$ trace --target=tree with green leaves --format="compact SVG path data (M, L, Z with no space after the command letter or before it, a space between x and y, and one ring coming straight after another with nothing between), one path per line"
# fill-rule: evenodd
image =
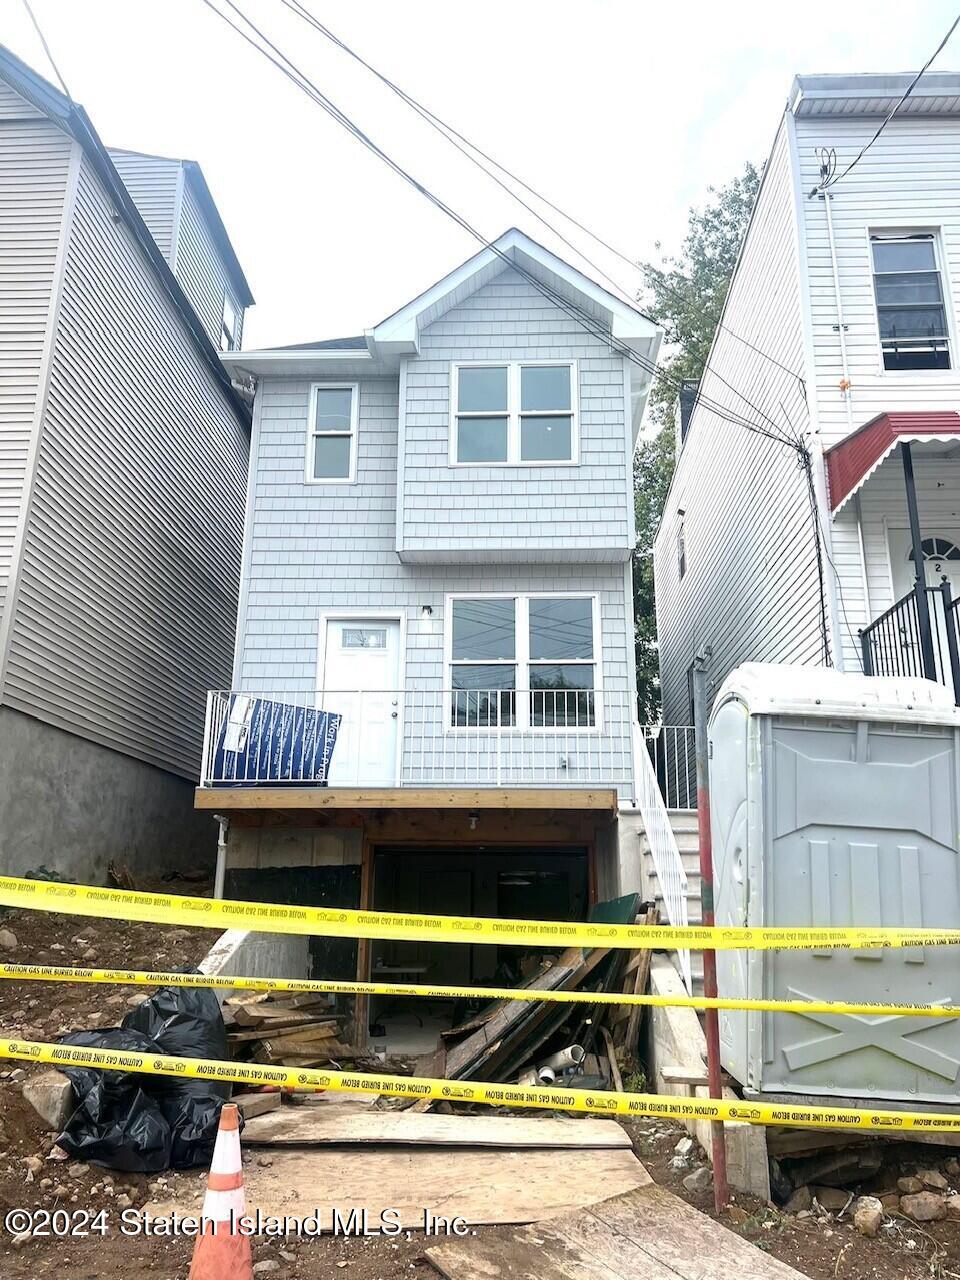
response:
M637 539L633 562L636 654L640 721L653 723L659 715L660 700L653 572L653 545L674 468L674 427L680 381L701 378L720 317L738 254L760 183L760 172L749 162L741 175L720 188L708 188L709 200L703 209L691 208L687 233L678 256L663 256L659 265L644 262L642 269L649 296L645 301L648 310L665 328L665 352L659 364L669 377L655 377L650 402L655 432L640 441L634 463L634 481Z

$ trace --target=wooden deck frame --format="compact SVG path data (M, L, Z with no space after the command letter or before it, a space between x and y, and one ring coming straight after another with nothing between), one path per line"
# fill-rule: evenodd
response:
M570 788L416 788L237 787L233 788L196 788L194 808L225 813L248 810L418 810L568 810L616 812L619 805L615 788L576 789Z

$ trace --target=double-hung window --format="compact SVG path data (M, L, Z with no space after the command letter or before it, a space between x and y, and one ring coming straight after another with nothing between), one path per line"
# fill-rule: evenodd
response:
M307 459L307 479L311 482L352 482L356 476L358 392L356 384L317 384L311 389Z
M451 597L448 623L451 700L451 724L456 727L589 729L596 726L596 695L599 685L597 598L587 595L536 595Z
M886 370L950 369L951 365L946 309L936 235L931 232L879 232L871 235L873 273L883 364Z
M577 461L577 367L575 362L517 362L496 364L454 364L452 376L453 415L451 429L451 460L458 465L510 464L521 465L551 465Z

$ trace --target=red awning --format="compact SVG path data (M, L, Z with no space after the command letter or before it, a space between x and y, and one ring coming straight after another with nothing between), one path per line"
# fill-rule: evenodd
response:
M960 413L953 411L888 412L880 415L828 450L825 455L832 511L837 512L900 442L919 442L929 440L947 441L960 439Z

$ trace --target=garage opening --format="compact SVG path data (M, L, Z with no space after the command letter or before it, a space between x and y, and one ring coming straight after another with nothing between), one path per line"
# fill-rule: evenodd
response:
M590 906L589 861L587 847L531 847L435 848L425 851L402 846L382 846L373 850L372 908L376 910L485 917L557 920L585 920ZM377 940L371 944L370 963L372 981L441 985L515 985L536 973L543 960L553 954L541 947ZM372 996L369 1013L371 1047L400 1057L432 1052L441 1033L469 1017L483 1003L467 997L455 1000Z

